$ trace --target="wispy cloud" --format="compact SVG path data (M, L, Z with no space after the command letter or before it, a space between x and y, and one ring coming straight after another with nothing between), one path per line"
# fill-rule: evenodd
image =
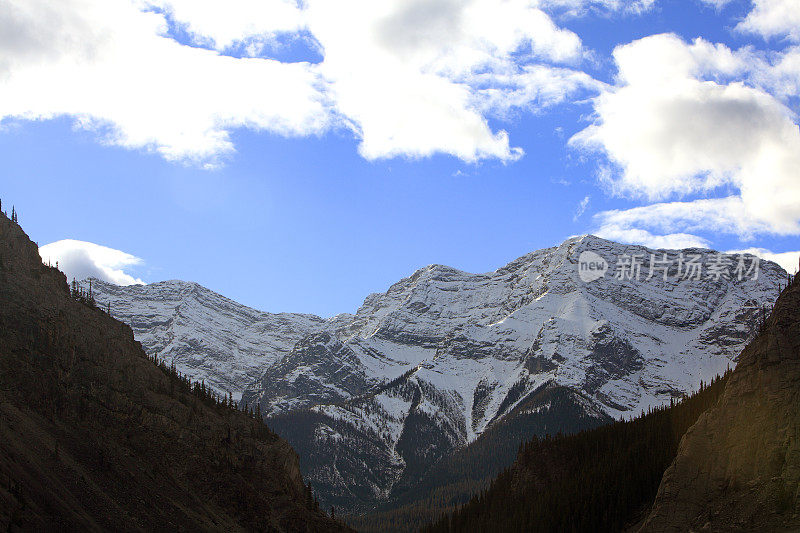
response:
M590 196L587 195L580 201L573 216L573 221L577 221L585 212L590 202Z
M545 9L549 11L559 11L571 16L584 16L590 12L610 13L639 14L648 11L654 7L656 0L540 0L540 5Z
M702 2L711 6L712 6L718 10L720 10L728 4L729 4L731 0L701 0L701 2Z
M695 235L683 233L654 234L644 229L612 225L604 225L594 232L597 236L622 243L638 244L652 248L663 249L706 248L710 247L710 242L707 240Z

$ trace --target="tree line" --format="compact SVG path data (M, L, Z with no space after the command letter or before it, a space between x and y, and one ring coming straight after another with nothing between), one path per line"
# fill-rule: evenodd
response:
M573 435L538 436L522 446L514 465L500 474L490 487L476 495L467 503L422 529L425 533L516 531L542 532L619 531L635 523L654 499L664 472L675 458L681 437L703 412L717 403L722 394L731 370L707 383L702 383L699 392L667 406L653 408L631 420L617 422Z

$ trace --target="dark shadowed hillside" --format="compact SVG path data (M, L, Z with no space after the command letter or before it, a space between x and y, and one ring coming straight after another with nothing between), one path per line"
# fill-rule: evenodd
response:
M72 298L62 273L41 263L36 245L4 215L0 215L0 530L17 531L122 531L191 530L326 531L346 529L316 509L313 497L301 479L297 457L288 444L250 416L192 392L186 384L149 361L128 327L93 307Z

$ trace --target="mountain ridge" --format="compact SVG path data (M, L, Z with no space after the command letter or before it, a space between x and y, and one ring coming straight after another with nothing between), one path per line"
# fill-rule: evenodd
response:
M210 368L198 364L183 371L212 385L237 382L244 405L256 406L279 427L290 427L292 415L315 423L290 443L304 454L303 470L319 490L321 501L346 509L379 504L389 496L386 489L412 482L405 470L424 469L471 442L526 400L537 388L550 381L580 391L590 399L586 412L600 411L613 418L626 417L684 395L729 367L752 333L763 303L772 299L785 273L778 265L749 256L733 256L702 249L667 251L615 243L589 235L570 238L558 245L529 253L489 273L473 274L441 265L428 265L391 285L386 292L369 294L355 314L289 324L287 332L261 340L250 322L228 327L237 334L256 332L245 340L224 338L207 353L215 318L214 309L187 305L167 344L157 325L139 324L141 341L154 353L181 366L181 358L201 358ZM680 278L677 261L695 255L709 268L720 257L733 268L737 260L758 268L758 279L704 276L700 279ZM577 269L585 251L606 259L608 272L598 280L585 282ZM153 313L147 305L125 308L124 294L148 289L120 288L111 310L134 322ZM349 493L344 479L371 480L356 499L336 496ZM372 452L353 462L331 450L333 445ZM624 258L639 258L640 279L625 279ZM210 299L222 316L239 316L229 300ZM237 378L212 379L211 372L226 372L230 366L249 369ZM646 273L669 255L673 265L654 276ZM428 442L417 450L407 444L409 440L424 435ZM107 286L99 284L97 301L108 301ZM318 456L317 467L307 457ZM331 449L329 457L315 455ZM256 381L241 381L257 374Z

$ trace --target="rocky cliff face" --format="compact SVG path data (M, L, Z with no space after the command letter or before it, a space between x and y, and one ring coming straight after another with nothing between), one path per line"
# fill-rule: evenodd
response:
M245 414L201 400L179 381L171 378L148 359L129 327L71 297L63 274L42 264L36 247L16 224L0 213L0 528L8 531L99 530L131 531L178 530L238 531L246 530L321 531L344 529L316 510L300 475L297 456L285 441Z
M705 413L682 439L677 457L664 475L652 510L641 530L651 532L699 530L724 531L800 531L800 277L780 297L760 336L745 349L718 405Z
M226 383L243 391L243 402L260 407L301 453L303 468L325 501L353 508L386 500L411 485L419 472L480 436L497 421L517 411L534 392L548 386L574 391L572 404L583 405L583 423L590 426L609 417L625 417L684 394L732 365L752 334L763 302L773 301L785 272L773 263L701 250L659 251L583 236L527 255L494 272L476 275L439 265L427 266L392 286L386 293L370 295L355 315L342 315L326 321L303 315L285 315L291 334L274 332L266 319L262 328L254 328L242 316L260 316L255 310L233 312L235 305L214 293L196 298L190 284L162 299L161 284L123 288L96 285L98 301L112 303L112 310L131 322L148 350L175 361L181 370L212 384ZM586 282L580 272L582 256L592 253L606 262L607 271L596 280ZM252 361L252 370L235 375L230 368L241 368L243 359ZM246 383L264 363L259 380ZM701 265L701 272L690 270L689 264ZM572 419L564 427L576 427Z

